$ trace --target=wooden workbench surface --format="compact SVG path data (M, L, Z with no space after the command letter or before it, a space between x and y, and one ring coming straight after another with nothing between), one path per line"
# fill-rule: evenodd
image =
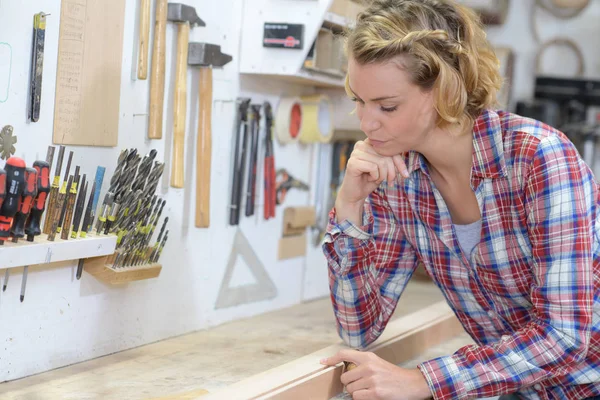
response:
M178 337L11 382L0 384L2 399L10 400L55 399L72 400L101 399L105 400L120 399L136 400L171 395L203 388L209 391L214 391L248 377L288 362L333 344L339 342L330 302L327 298L244 320L237 321L214 328ZM412 280L399 303L394 317L408 314L418 309L443 300L440 290L429 282Z

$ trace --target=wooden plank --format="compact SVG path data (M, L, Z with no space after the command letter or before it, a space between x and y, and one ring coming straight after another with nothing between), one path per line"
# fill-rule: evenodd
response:
M153 398L152 400L190 400L209 394L209 392L203 389L198 389L200 390L195 390L191 392L189 392L173 395L166 396L157 398Z
M223 390L204 397L203 400L269 399L286 400L304 399L319 400L327 400L343 391L339 378L342 372L342 366L330 367L322 366L318 361L335 354L346 346L339 343L237 383ZM449 307L445 302L440 302L427 308L389 323L382 336L367 349L388 361L397 364L411 359L427 349L464 332L460 324Z
M71 145L116 146L118 139L118 131L125 5L125 0L62 0L61 9L57 72L53 139L55 144Z

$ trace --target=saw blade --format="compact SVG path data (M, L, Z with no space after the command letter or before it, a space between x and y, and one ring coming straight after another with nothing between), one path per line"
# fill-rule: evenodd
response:
M17 142L17 137L13 135L13 127L7 124L0 132L0 158L6 160L12 156L16 151L14 144L18 143Z

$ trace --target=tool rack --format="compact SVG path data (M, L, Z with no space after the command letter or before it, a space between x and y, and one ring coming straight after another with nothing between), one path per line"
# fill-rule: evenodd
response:
M35 242L29 242L23 239L16 243L8 241L0 248L0 256L2 260L0 265L0 269L15 268L63 261L76 260L83 258L102 256L113 254L116 246L117 237L113 235L107 235L97 236L92 234L85 238L64 240L57 237L54 241L49 241L41 237L36 237Z

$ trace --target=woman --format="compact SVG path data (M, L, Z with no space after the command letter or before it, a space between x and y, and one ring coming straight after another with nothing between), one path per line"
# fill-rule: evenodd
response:
M321 362L330 366L346 360L359 366L341 377L354 399L461 399L508 395L524 399L585 399L600 395L599 269L598 186L590 170L566 135L540 122L494 109L496 94L501 86L498 62L474 13L448 0L375 0L359 17L347 40L349 63L346 89L356 102L356 111L367 139L355 146L336 200L323 246L329 267L331 295L341 337L350 347L363 348L381 335L417 263L421 261L476 344L459 349L455 354L421 363L417 369L407 370L390 364L369 353L348 350Z

